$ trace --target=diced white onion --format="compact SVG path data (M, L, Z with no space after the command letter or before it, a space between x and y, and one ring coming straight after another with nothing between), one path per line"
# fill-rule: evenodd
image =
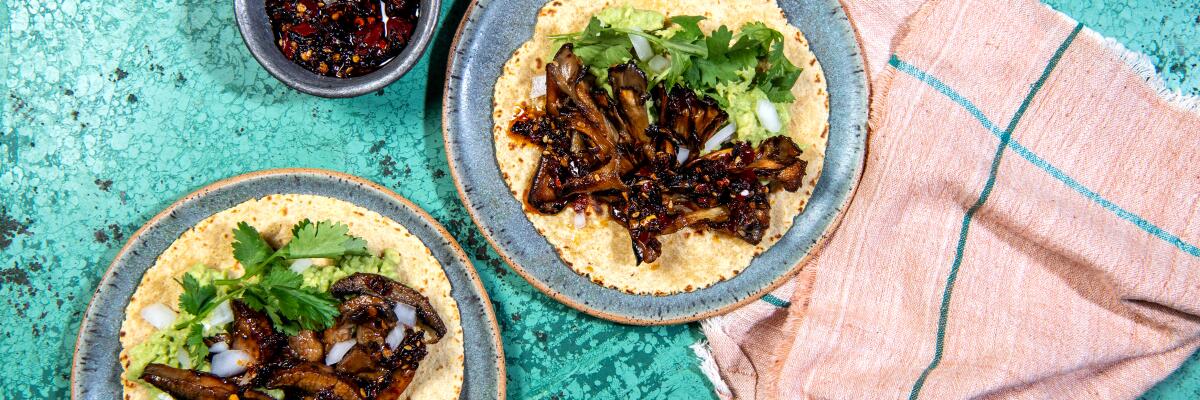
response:
M326 365L331 366L341 361L351 348L358 342L354 339L338 342L331 346L325 360Z
M757 101L756 110L756 115L761 125L768 131L774 133L779 131L783 128L775 105L765 98L761 98Z
M582 229L586 224L586 215L582 212L575 212L573 220L575 229Z
M399 324L393 328L385 338L385 343L392 349L396 349L405 338L405 327Z
M297 259L292 262L289 268L292 271L298 274L301 274L314 265L316 260L311 258L307 258L303 259Z
M180 367L184 369L192 369L192 361L190 356L185 349L181 348L177 352L177 358L179 362Z
M147 322L158 329L166 329L174 323L177 317L177 313L162 303L154 303L144 307L140 312L141 317Z
M220 377L225 378L241 374L246 371L248 367L254 360L247 352L240 350L229 350L213 355L211 373Z
M642 61L646 61L655 55L654 54L649 42L646 38L635 34L628 34L630 40L637 56Z
M736 131L736 124L730 120L730 123L720 129L711 137L705 142L701 153L706 153L720 149L721 144L729 140Z
M676 160L682 165L688 158L690 154L690 150L686 147L680 147L677 151Z
M228 299L213 309L207 318L203 322L205 330L224 325L233 322L234 318L232 310Z
M223 341L215 343L209 347L209 352L214 354L224 352L229 350L229 346L227 342Z
M165 393L159 393L156 397L157 400L174 400L171 396Z
M545 74L541 74L532 77L530 98L535 99L546 95L547 91L547 80Z
M408 304L397 302L394 308L394 313L396 314L399 324L405 326L412 327L416 327L416 309Z
M669 69L671 65L669 60L662 55L657 55L648 60L648 67L651 72L656 74L661 73Z

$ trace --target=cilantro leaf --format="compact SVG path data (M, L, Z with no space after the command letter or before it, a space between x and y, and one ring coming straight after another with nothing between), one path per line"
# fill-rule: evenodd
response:
M708 51L708 59L724 59L727 52L730 51L729 45L733 38L733 34L726 26L722 25L709 36L706 40L706 44Z
M670 40L691 43L705 36L699 26L699 22L706 19L704 16L694 16L682 15L680 16L674 16L669 18L669 22L678 27L676 31L669 37Z
M795 101L791 91L802 70L789 61L783 51L785 39L784 35L761 22L753 22L742 25L736 32L723 25L706 35L699 26L702 16L671 16L663 28L652 32L644 32L606 25L594 16L582 31L552 36L555 51L563 44L571 43L577 56L581 58L600 87L612 94L607 79L609 67L634 60L643 71L650 71L647 63L633 57L629 35L637 35L646 38L655 53L667 57L671 66L665 70L648 76L651 88L661 83L670 88L681 84L717 101L722 108L729 108L731 101L728 87L740 87L739 92L758 88L774 103L787 103ZM725 91L718 90L718 85L725 85Z
M234 236L233 250L234 258L240 262L245 270L245 276L254 275L261 271L261 264L269 258L275 251L262 237L256 229L245 222L240 222L237 227L233 232Z
M300 287L303 283L303 277L299 274L286 268L274 268L266 275L265 275L259 283L259 285L267 287L274 287L278 286L283 287Z
M790 91L801 74L802 70L791 63L786 57L782 40L773 45L768 56L768 67L766 71L755 78L756 83L772 102L783 103L794 101L794 97Z
M732 48L733 51L748 49L756 50L760 53L766 53L770 48L771 43L777 42L781 43L784 39L782 33L768 27L763 22L752 22L744 25L740 28L737 39L737 43Z
M192 364L191 368L198 368L198 365L205 360L209 352L208 347L204 342L203 328L201 324L194 324L190 326L182 348L187 352Z
M180 307L193 315L192 319L179 325L181 329L191 323L194 328L201 326L197 323L207 316L218 303L227 300L239 299L251 308L266 314L278 330L293 336L301 329L319 330L331 326L338 315L337 302L330 294L303 285L303 277L286 266L283 260L306 258L333 258L347 256L368 255L367 244L363 239L350 235L348 225L329 221L313 222L306 219L297 223L291 230L293 237L288 244L277 250L273 249L252 226L242 221L234 231L235 241L233 245L234 256L245 267L245 274L235 279L221 279L213 282L226 288L219 297L214 284L201 285L194 276L186 275L179 283L185 289L180 298Z
M286 259L313 258L331 258L346 255L362 255L366 254L365 242L348 234L349 228L344 224L324 221L313 224L305 219L293 229L294 236L290 242L279 250L279 255Z
M316 289L303 286L303 278L298 274L284 267L278 266L273 268L257 283L246 287L244 302L250 307L266 313L275 327L286 334L293 335L300 329L319 330L332 325L338 313L336 300L329 294Z
M204 346L203 337L203 327L199 324L195 324L190 327L188 333L187 337L184 344L190 347L195 346Z
M179 299L179 307L191 315L199 315L212 301L216 296L216 289L212 284L200 285L198 281L191 273L185 275L180 283L184 290Z

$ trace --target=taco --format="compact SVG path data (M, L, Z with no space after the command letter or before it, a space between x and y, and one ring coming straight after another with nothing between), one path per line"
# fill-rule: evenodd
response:
M463 334L458 306L451 294L451 283L429 249L402 225L379 214L344 201L315 195L281 194L248 201L208 217L177 238L145 274L130 301L120 330L122 378L125 399L281 399L320 398L343 399L457 399L463 383Z
M702 1L698 0L555 0L540 10L532 39L518 48L504 66L494 90L493 133L497 163L513 195L523 203L525 214L569 267L598 284L634 294L664 295L695 290L735 276L787 232L808 201L819 179L827 140L829 104L822 70L801 32L789 24L781 9L771 0Z

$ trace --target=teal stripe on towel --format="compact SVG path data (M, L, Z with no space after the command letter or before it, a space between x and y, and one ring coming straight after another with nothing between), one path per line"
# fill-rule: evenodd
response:
M993 188L1004 151L1008 146L1013 132L1034 98L1082 28L1082 24L1077 24L1071 33L1060 45L1044 69L1041 75L1027 94L1006 128L1002 133L991 164L987 181L977 201L968 209L963 218L952 267L947 277L939 313L934 355L931 361L914 383L909 396L910 400L919 399L920 392L928 376L940 363L943 353L946 328L949 315L949 307L954 284L961 264L969 231L970 223L974 215L987 202ZM982 112L973 107L967 109L978 118L984 117ZM966 99L958 96L961 105ZM942 84L945 89L949 89L947 85Z
M946 84L935 77L916 67L901 60L894 53L889 60L889 65L898 70L906 73L929 85L964 108L990 131L997 136L1001 136L1003 132L988 119L979 108L963 96L955 91Z
M780 308L786 308L790 307L791 303L772 295L768 293L760 299L765 302Z
M1020 156L1072 189L1123 219L1132 223L1139 228L1193 256L1200 257L1200 247L1194 245L1106 199L1096 192L1088 188L1030 150L1014 139L1009 142L1009 147ZM889 61L889 65L926 83L966 109L971 114L988 130L998 138L1004 133L990 121L973 103L941 81L929 74L893 55Z

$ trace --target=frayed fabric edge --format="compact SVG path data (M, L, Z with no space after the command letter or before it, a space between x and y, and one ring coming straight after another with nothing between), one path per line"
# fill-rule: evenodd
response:
M1187 95L1177 89L1167 88L1166 83L1158 73L1151 59L1145 54L1128 49L1119 41L1099 34L1094 31L1086 31L1105 43L1107 47L1117 53L1122 61L1129 66L1166 102L1189 112L1200 114L1200 96Z
M1085 26L1083 33L1105 44L1106 47L1116 53L1119 59L1128 66L1150 86L1161 100L1169 104L1188 112L1200 115L1200 96L1188 95L1177 89L1168 88L1165 81L1158 73L1151 59L1146 55L1128 48L1118 40L1105 36ZM1053 11L1063 18L1074 23L1076 20L1068 15L1048 5L1042 5Z
M722 399L733 399L734 397L728 385L721 376L709 343L705 338L689 346L693 352L700 361L700 369L713 386L715 394ZM706 336L718 332L724 332L721 326L721 317L716 317L701 321L702 330L704 331Z

